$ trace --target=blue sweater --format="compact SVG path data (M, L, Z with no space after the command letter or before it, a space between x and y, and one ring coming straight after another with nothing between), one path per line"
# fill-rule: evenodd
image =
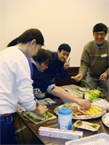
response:
M36 66L36 65L32 63L33 69L33 77L32 75L33 85L32 83L34 89L35 88L39 88L42 92L46 92L47 87L52 84L52 83L45 78L43 72L40 72Z
M63 65L64 67L64 62L62 62L58 60L58 56L57 52L53 52L49 50L48 50L52 57L52 62L53 63L49 64L48 69L47 68L44 72L45 77L49 79L47 80L51 80L56 77L56 76L58 73L61 79L66 79L68 75L68 71L64 69Z
M58 57L57 52L52 52L48 50L51 54L52 56L52 62L53 63L49 64L48 69L47 69L43 72L39 72L35 64L33 63L32 62L33 70L33 77L32 75L33 83L33 87L35 88L39 88L42 92L46 92L46 88L47 89L49 85L53 84L51 81L52 79L56 77L57 74L59 74L62 79L65 79L66 78L68 74L67 70L63 70L65 69L63 67L64 63L58 60Z

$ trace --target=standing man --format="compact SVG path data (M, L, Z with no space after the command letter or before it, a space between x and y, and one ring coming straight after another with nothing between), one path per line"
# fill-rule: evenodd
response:
M53 83L55 83L55 78L58 73L61 79L66 79L68 75L68 71L67 71L70 65L70 57L68 60L69 55L71 51L71 47L67 44L63 43L64 44L61 44L58 48L57 52L55 52L48 50L52 57L52 64L51 62L48 66L48 70L47 68L44 72L44 77L46 78Z
M85 45L82 55L81 59L81 63L79 71L79 74L74 77L77 78L78 81L82 80L85 75L85 82L86 87L90 88L91 89L97 88L97 86L101 87L104 91L105 95L109 95L109 41L105 39L107 34L107 27L106 25L102 23L97 23L93 28L93 34L94 40L91 41Z

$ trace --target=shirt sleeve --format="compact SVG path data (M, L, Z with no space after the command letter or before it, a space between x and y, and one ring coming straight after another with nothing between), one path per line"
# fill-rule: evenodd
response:
M86 47L85 46L81 57L81 64L79 69L79 73L83 74L84 75L87 73L89 65L89 54Z
M12 68L14 74L15 72L16 81L17 95L19 99L18 99L20 104L24 106L26 110L30 110L31 111L35 109L36 109L37 101L38 100L35 100L33 92L32 82L33 82L31 78L30 77L30 68L27 60L26 58L21 61L23 62L19 62L15 63L13 67Z
M51 90L55 87L55 84L52 84L48 86L47 91L50 95Z

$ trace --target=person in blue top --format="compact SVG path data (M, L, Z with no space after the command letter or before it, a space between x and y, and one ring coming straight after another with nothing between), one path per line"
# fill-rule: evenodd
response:
M33 83L33 87L36 88L43 89L40 91L47 92L50 94L69 101L72 102L74 102L78 104L84 108L85 109L91 108L90 107L90 103L89 101L85 99L81 99L67 92L63 89L62 88L57 86L54 83L50 82L46 77L45 79L43 74L48 68L49 70L49 65L52 64L50 56L49 57L50 53L46 50L42 49L41 48L37 55L33 57L34 58L30 61L32 61L33 69L33 77L32 75Z
M58 73L61 79L66 79L68 75L68 69L70 65L70 57L68 60L69 55L71 51L71 47L67 44L63 43L64 44L61 44L58 48L57 52L54 52L49 50L47 51L51 54L52 58L52 64L51 62L48 66L48 69L45 70L43 74L45 78L46 79L52 82L56 83L55 78Z

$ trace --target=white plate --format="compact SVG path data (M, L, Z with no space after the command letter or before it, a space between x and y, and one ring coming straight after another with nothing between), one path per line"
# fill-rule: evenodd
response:
M77 139L73 141L69 141L65 142L65 145L109 145L109 135L106 133L98 133L100 134L89 136L90 137L85 137L81 139Z
M108 127L109 127L109 113L106 113L106 114L102 116L102 121L104 124L105 125Z
M80 117L74 117L72 114L72 119L79 120L86 120L98 118L105 114L106 112L107 111L103 108L98 106L95 107L97 107L101 109L102 109L102 111L100 115L94 117L90 117L86 118L84 116L79 118ZM54 110L55 114L58 115L58 109L63 107L67 107L67 106L69 103L68 103L61 105L56 107ZM71 104L73 105L71 106L79 106L75 104L77 103L70 103ZM93 104L93 106L94 106L94 105ZM69 108L70 107L68 107L68 108Z
M100 127L100 125L95 123L87 122L88 121L77 120L73 125L73 126L78 128L87 130L92 131L97 131Z

